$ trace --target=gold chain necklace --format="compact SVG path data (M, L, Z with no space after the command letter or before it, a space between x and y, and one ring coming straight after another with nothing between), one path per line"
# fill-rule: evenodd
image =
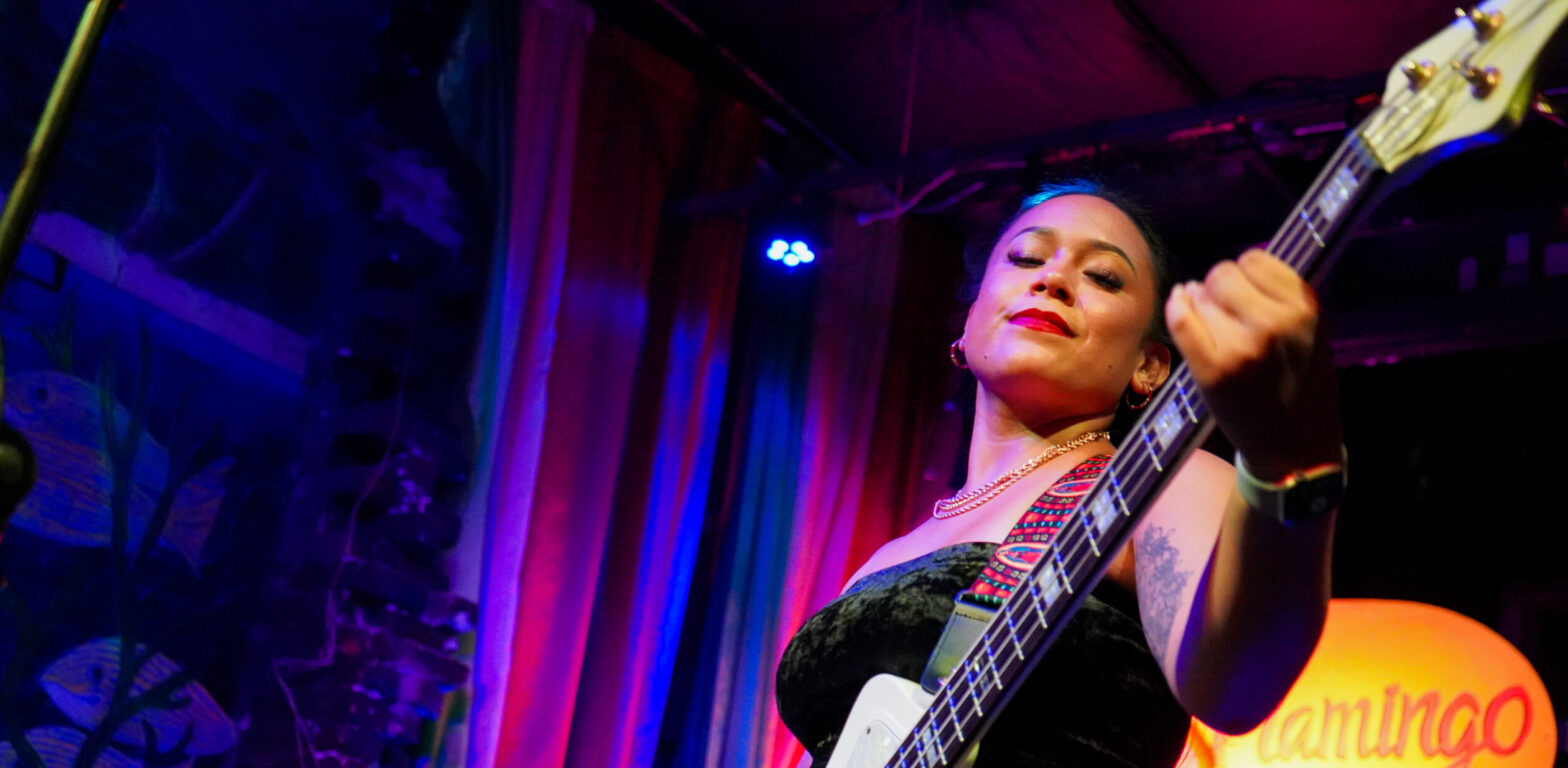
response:
M942 519L958 516L981 506L1048 461L1096 440L1107 438L1109 433L1105 431L1094 431L1065 442L1049 446L1043 453L1011 471L973 490L934 502L932 513L933 518Z

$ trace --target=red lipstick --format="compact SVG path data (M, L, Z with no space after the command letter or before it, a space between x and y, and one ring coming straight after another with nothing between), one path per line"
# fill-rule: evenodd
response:
M1027 309L1017 313L1010 318L1009 322L1036 331L1070 337L1075 335L1065 321L1057 313L1036 309Z

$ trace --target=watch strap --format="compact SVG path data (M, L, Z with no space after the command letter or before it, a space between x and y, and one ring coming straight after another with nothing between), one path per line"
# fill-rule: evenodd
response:
M1239 451L1234 455L1238 491L1249 506L1287 524L1322 517L1337 508L1347 484L1346 475L1347 452L1342 444L1340 462L1322 464L1289 473L1285 478L1277 482L1264 481L1252 474Z

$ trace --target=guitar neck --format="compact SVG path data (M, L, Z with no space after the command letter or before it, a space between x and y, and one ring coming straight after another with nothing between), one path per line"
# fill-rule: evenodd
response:
M932 768L955 762L1007 702L1105 572L1111 555L1119 551L1152 501L1170 479L1172 472L1210 433L1214 423L1186 364L1182 364L1169 376L1094 485L1023 582L937 692L934 701L895 754L890 766ZM1380 167L1354 133L1343 144L1269 244L1268 249L1310 279L1325 270L1340 236L1381 175Z

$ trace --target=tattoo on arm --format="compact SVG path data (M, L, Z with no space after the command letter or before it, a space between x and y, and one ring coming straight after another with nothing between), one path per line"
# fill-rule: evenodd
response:
M1151 650L1157 659L1163 659L1183 590L1192 575L1190 571L1178 571L1178 551L1170 542L1170 530L1152 525L1138 537L1136 545L1136 577L1140 612Z

